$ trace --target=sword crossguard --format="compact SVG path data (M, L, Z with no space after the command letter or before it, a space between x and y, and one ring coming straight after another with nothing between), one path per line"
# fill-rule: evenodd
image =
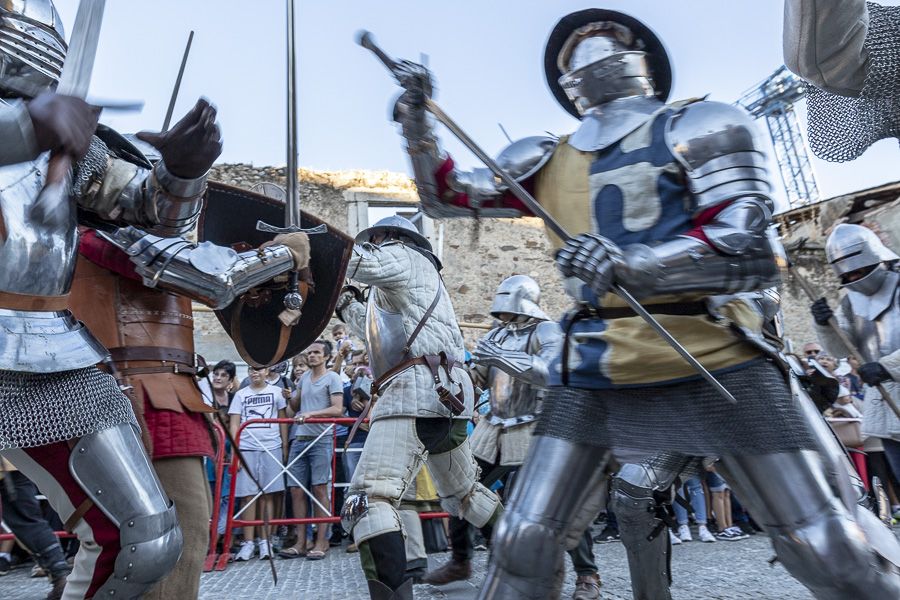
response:
M258 221L256 227L258 231L277 234L286 233L302 232L308 235L326 233L328 230L328 226L324 223L312 228L305 229L299 226L294 225L281 227L270 225L262 221Z

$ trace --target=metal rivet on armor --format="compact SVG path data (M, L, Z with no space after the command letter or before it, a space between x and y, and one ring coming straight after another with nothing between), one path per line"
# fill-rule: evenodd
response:
M129 527L134 527L134 521L129 521Z
M82 447L82 448L79 449L79 453L84 454L86 451L86 449Z
M131 552L136 552L136 546L132 546L131 548Z
M133 563L129 563L128 568L131 569L133 568Z
M102 489L98 489L96 492L97 495L101 495L103 493Z

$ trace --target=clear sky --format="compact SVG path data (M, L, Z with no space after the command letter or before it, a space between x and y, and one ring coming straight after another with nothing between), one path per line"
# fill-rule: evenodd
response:
M409 171L405 154L389 112L398 89L380 63L354 42L357 30L370 29L383 48L395 57L417 59L425 53L438 85L437 100L488 152L495 153L507 143L497 124L501 123L514 139L547 131L559 134L572 131L577 123L555 103L543 79L542 58L546 37L557 20L570 12L595 5L624 11L646 21L666 43L674 64L673 99L709 94L712 99L731 102L781 65L782 3L778 0L637 0L594 3L577 0L297 0L300 92L300 165L325 170L360 169ZM202 94L218 105L226 145L221 161L274 165L285 164L285 0L108 0L91 92L96 97L143 100L146 104L141 115L104 115L104 121L123 132L161 126L188 32L197 31L176 112L176 120ZM899 148L895 140L880 142L861 159L841 166L815 160L819 183L826 197L898 179ZM481 166L444 131L440 135L449 151L466 167ZM78 0L56 0L68 32L73 24Z

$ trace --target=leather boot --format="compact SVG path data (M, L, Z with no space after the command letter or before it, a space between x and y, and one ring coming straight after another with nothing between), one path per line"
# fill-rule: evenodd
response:
M598 573L577 576L575 589L572 598L575 600L595 600L600 598L601 581Z
M61 600L62 598L64 589L67 581L67 578L64 574L51 579L52 588L45 600Z
M391 588L379 581L375 580L368 580L368 587L371 600L414 600L413 591L413 584L412 580L406 580L400 587L395 590L391 590Z
M472 576L471 560L451 558L452 559L442 566L425 574L421 582L433 585L444 585L456 581L466 580Z

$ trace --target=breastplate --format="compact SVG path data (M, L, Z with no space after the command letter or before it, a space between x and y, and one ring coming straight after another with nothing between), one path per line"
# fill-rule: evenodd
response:
M488 375L488 385L490 390L491 406L491 416L503 419L512 419L518 417L531 416L537 411L540 398L540 389L499 369L492 367ZM521 351L530 352L531 335L534 331L534 326L524 330L513 331L506 329L496 329L490 335L492 340L503 348L512 351Z
M868 362L876 361L900 348L900 306L895 298L893 305L876 320L872 321L860 316L854 316L854 327L857 333L857 338L859 345L859 349L864 359Z
M34 208L44 185L49 156L45 154L33 162L0 167L0 212L4 221L6 238L0 245L0 290L26 295L53 296L62 295L69 291L74 273L77 245L76 210L73 202L63 202L54 208L53 224L36 219ZM0 369L30 372L56 372L86 367L98 363L107 352L68 311L36 312L0 310L0 328L5 334L0 337Z
M376 302L377 290L373 289L369 296L366 315L366 324L367 344L369 352L370 364L375 379L382 377L387 371L407 358L405 348L407 337L404 327L404 318L402 314L390 312L378 306Z

